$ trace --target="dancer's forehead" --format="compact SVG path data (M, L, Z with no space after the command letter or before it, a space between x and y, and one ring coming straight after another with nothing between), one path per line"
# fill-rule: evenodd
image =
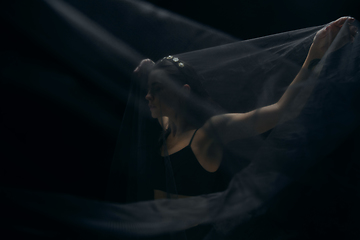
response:
M165 71L158 69L151 71L148 78L148 87L149 87L154 84L159 83L163 83L165 78L167 78L167 73L166 75Z

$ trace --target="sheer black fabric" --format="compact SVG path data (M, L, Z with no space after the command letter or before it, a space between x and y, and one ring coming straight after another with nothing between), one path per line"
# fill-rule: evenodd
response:
M359 238L359 183L360 157L358 149L359 141L360 41L352 26L360 27L358 22L346 20L317 65L312 69L302 67L316 33L326 28L321 26L297 30L240 42L226 35L171 14L140 1L88 1L87 4L96 4L98 11L94 12L80 1L31 1L21 1L2 4L1 15L8 24L23 31L35 41L45 46L51 54L75 70L74 78L80 75L104 94L120 101L127 99L110 170L106 194L103 201L89 199L58 193L23 190L6 186L2 188L2 208L7 227L30 235L55 238L134 239L317 239L332 237L355 239ZM151 74L168 66L177 68L178 73L161 75L170 92L185 99L179 106L186 106L188 117L185 121L198 129L208 124L212 138L223 151L217 177L209 181L222 182L212 191L178 192L182 173L197 182L192 187L201 188L207 184L201 174L191 174L192 169L183 168L178 176L167 141L170 131L161 129L164 122L151 115L146 98ZM102 107L95 107L82 99L88 91L71 93L72 87L52 88L45 84L45 80L64 86L64 75L41 64L32 64L24 58L18 61L12 52L3 50L5 56L11 57L2 70L3 85L8 89L27 88L84 114L90 109L88 116L109 132L118 131L115 108L103 111L106 101L98 100ZM298 91L293 100L287 105L274 127L261 134L255 134L253 122L262 114L255 110L249 125L237 125L228 131L221 130L217 124L227 117L226 113L244 113L276 103L289 88ZM197 86L203 92L184 96L180 86L191 83L177 76L194 76L193 69L199 76ZM163 177L164 199L154 199L154 176L158 170ZM132 73L142 59L150 56L156 63L142 68L140 73ZM300 70L305 76L303 81L289 86ZM30 81L24 81L24 76L17 73L16 69L29 70ZM31 18L32 13L26 10L25 5L37 10L38 18ZM118 21L120 25L115 28L108 25L108 21ZM188 114L190 110L205 116L203 120L193 114ZM159 158L161 148L164 156ZM164 115L161 109L159 119Z

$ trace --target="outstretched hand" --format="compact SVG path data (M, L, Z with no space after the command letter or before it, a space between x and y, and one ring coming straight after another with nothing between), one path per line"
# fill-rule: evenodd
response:
M332 52L342 47L346 44L353 41L355 36L357 33L357 28L351 24L356 20L351 17L342 17L327 25L323 28L318 31L315 36L312 44L309 51L305 64L309 64L310 61L314 59L321 59L328 50ZM341 35L338 35L340 31L341 29ZM331 45L334 43L333 47Z
M140 79L147 79L148 74L150 73L151 69L155 64L151 59L143 59L140 63L136 68L134 71L135 76Z
M150 59L143 59L140 63L136 68L134 71L134 73L139 73L145 70L145 71L150 69L155 63Z

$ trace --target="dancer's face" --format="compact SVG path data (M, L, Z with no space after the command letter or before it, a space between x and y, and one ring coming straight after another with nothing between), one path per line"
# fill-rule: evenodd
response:
M176 104L176 98L177 98L175 93L174 88L169 86L169 80L168 80L165 72L161 70L154 70L149 74L148 87L148 92L145 98L148 101L152 117L157 118L164 116L171 116L175 114Z

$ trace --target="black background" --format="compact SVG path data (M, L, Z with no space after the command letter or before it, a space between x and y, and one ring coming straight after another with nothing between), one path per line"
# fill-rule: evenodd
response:
M1 91L2 102L1 109L1 140L1 186L65 193L91 198L102 199L105 192L108 173L115 146L122 115L126 102L122 99L112 98L95 89L83 76L48 52L44 46L15 24L1 17L1 26L4 41L1 47L2 59L1 65L3 70L11 66L17 68L25 83L30 76L28 65L34 64L43 68L75 77L81 89L88 93L93 105L103 109L109 109L114 112L115 125L119 127L111 128L100 124L94 119L103 117L90 112L82 114L43 94L39 94L33 89L5 83ZM325 24L340 17L349 15L359 19L359 1L336 1L330 0L312 1L308 0L298 1L266 1L262 0L246 1L160 0L148 0L153 4L209 26L240 39L248 39L291 30ZM123 82L124 87L129 87L129 82ZM125 77L123 81L130 81ZM59 94L65 94L59 90Z
M65 193L95 199L104 199L109 171L126 102L126 97L118 98L110 95L91 82L91 78L52 52L25 28L1 15L0 20L0 28L2 32L2 43L0 47L1 86L0 91L1 100L0 151L0 187L10 187L40 191ZM285 1L275 0L229 1L179 0L148 0L155 5L208 26L212 27L239 39L249 39L277 33L325 24L342 16L352 16L359 20L360 1L309 0ZM358 143L358 131L344 141L326 160L343 161L355 154ZM318 211L318 204L311 208L314 197L310 196L307 202L299 198L305 208L295 208L304 216L298 220L311 219L305 214ZM15 1L19 11L33 11L33 22L37 19L37 7L31 3L43 1ZM352 190L348 191L336 180L328 184L331 195L334 185L339 184L340 194L345 199L355 199ZM128 90L131 80L127 77L119 76L119 85ZM24 219L24 211L20 209L7 215L17 220ZM319 202L329 202L328 196L319 191L318 196ZM98 13L96 6L93 1L86 6L90 12ZM325 205L318 215L326 217L329 209ZM359 226L354 222L350 222L354 228L348 232L356 232ZM30 221L34 221L33 213L28 215ZM351 209L350 213L357 217L355 209ZM323 171L323 166L320 162L318 168ZM63 41L59 38L57 44L61 45ZM4 209L8 208L8 204L2 204ZM84 108L78 104L85 102ZM2 13L6 12L5 8L0 9ZM63 97L57 99L56 94ZM359 206L356 201L353 206ZM279 205L285 204L280 201Z
M332 0L274 0L270 1L264 0L240 1L230 0L220 1L188 0L178 1L180 0L147 0L156 5L222 31L240 39L248 39L308 27L325 24L338 18L344 16L352 16L359 20L360 8L360 2L353 0L338 1Z

